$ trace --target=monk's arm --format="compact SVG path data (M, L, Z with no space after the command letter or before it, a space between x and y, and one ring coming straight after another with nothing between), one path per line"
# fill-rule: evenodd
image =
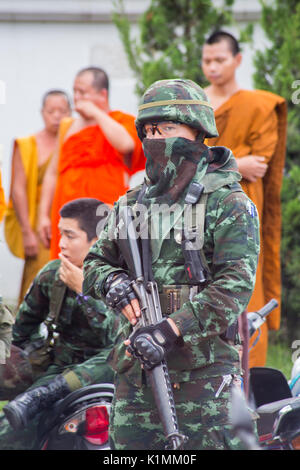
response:
M104 111L96 106L92 103L84 100L77 103L76 107L76 111L77 111L86 118L93 118L97 123L102 130L106 138L115 149L120 153L125 156L129 155L133 152L135 147L135 142L123 125L119 123L112 118Z
M58 166L59 150L58 143L57 143L53 156L47 168L43 181L40 200L38 218L38 223L37 227L39 236L41 240L45 247L49 248L50 244L51 236L51 219L50 215L52 203L54 196L56 185L58 171L57 170Z
M14 208L21 228L24 252L25 256L33 257L38 254L38 241L35 233L30 224L29 215L28 201L26 187L27 189L27 184L25 172L22 161L20 152L17 144L15 144L13 154L12 161L11 196Z
M243 177L251 182L255 182L259 178L263 178L268 168L268 164L274 153L277 144L278 136L278 121L276 112L272 111L268 116L261 116L254 124L253 129L250 130L249 137L249 141L251 145L251 154L242 157L237 160L238 167L240 172ZM262 120L263 118L263 122L259 122Z
M263 178L267 170L268 166L264 156L248 155L247 156L241 157L237 159L237 163L240 174L241 173L242 177L246 179L251 182L255 182L259 178Z
M134 149L134 140L123 126L119 123L113 119L106 113L99 109L97 115L97 122L107 139L115 149L123 155L127 155L132 153Z

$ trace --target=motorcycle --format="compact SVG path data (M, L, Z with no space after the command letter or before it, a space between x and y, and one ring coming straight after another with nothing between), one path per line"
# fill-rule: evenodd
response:
M291 387L283 373L277 369L266 367L254 367L249 369L249 387L248 406L252 411L256 419L257 431L259 439L259 448L265 450L273 450L300 449L300 396L294 396L292 392ZM249 336L252 337L265 321L267 316L279 304L273 299L260 310L248 314L248 320ZM235 429L243 429L243 425L240 421ZM250 429L249 422L245 427L249 436Z
M38 434L40 437L37 449L42 450L110 450L109 443L108 432L110 409L114 391L114 384L104 383L84 387L73 392L57 402L52 408L43 413L40 419L38 427Z

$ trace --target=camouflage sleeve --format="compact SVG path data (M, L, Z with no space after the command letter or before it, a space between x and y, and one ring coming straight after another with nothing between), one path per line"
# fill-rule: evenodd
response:
M97 242L93 245L84 261L84 272L83 295L91 295L92 297L105 299L103 284L110 273L126 270L121 265L120 255L117 243L114 239L114 235L116 226L117 210L117 204L116 204L110 215L108 221Z
M49 310L49 303L51 288L54 280L56 269L52 264L49 264L39 272L29 289L17 313L15 323L13 327L13 343L18 346L30 340L31 335L37 332L40 324L45 320Z
M114 373L110 366L108 362L108 356L111 351L112 350L107 348L100 351L100 352L89 359L81 363L72 366L72 370L68 370L63 373L63 375L67 382L69 387L72 391L82 387L94 384L109 383L113 383L114 379Z
M256 207L243 192L233 192L221 200L215 213L213 234L214 248L212 260L212 281L198 294L194 298L192 302L186 302L181 308L171 315L183 335L188 334L197 335L204 339L215 335L219 335L227 329L247 307L255 282L255 277L259 251L259 225Z
M81 305L84 312L86 318L92 330L97 331L97 333L105 345L113 344L118 326L118 318L112 310L101 300L93 297L81 294L77 296L77 302Z

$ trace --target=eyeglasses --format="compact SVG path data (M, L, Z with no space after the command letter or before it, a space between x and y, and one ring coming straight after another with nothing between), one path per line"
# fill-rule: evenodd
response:
M156 132L163 137L165 137L172 136L182 124L181 123L177 123L170 121L164 121L166 122L153 123L149 123L145 124L143 129L144 131L144 136L149 137L154 136Z

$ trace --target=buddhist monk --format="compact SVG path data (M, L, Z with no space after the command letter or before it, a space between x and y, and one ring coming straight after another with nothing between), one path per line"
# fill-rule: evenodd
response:
M5 198L4 191L2 186L1 171L0 174L0 223L2 220L4 215L5 209Z
M46 169L51 160L55 146L60 122L63 117L70 116L71 110L69 99L66 93L61 90L50 90L43 96L41 113L44 125L42 129L36 133L26 137L18 138L14 141L12 160L12 168L10 198L4 223L5 237L10 251L16 256L25 260L19 299L20 303L23 299L25 294L37 273L49 260L49 250L39 240L36 230L37 217L41 188Z
M111 205L128 189L129 177L138 171L144 169L145 159L140 142L137 135L134 123L134 117L121 111L114 111L110 109L109 100L109 82L107 74L103 69L96 67L90 67L80 70L74 79L74 105L78 115L77 119L62 120L59 138L54 158L48 168L46 173L42 190L39 218L39 233L43 244L51 250L51 259L57 258L59 253L59 234L57 229L60 209L68 201L82 197L91 197L99 199L105 203Z
M242 176L241 185L246 193L256 205L260 219L261 250L255 288L248 306L248 312L259 309L272 298L277 299L280 305L281 293L280 259L281 221L280 196L285 156L287 112L285 100L281 97L269 92L258 90L245 90L237 83L236 72L243 58L236 38L227 32L220 31L212 34L203 46L202 59L202 69L210 85L206 88L206 92L214 108L219 137L208 140L208 145L222 145L231 149L237 160L237 165ZM262 327L259 338L255 337L250 342L249 367L265 365L267 355L268 337L268 329L277 330L280 325L280 306L268 316L267 321Z

